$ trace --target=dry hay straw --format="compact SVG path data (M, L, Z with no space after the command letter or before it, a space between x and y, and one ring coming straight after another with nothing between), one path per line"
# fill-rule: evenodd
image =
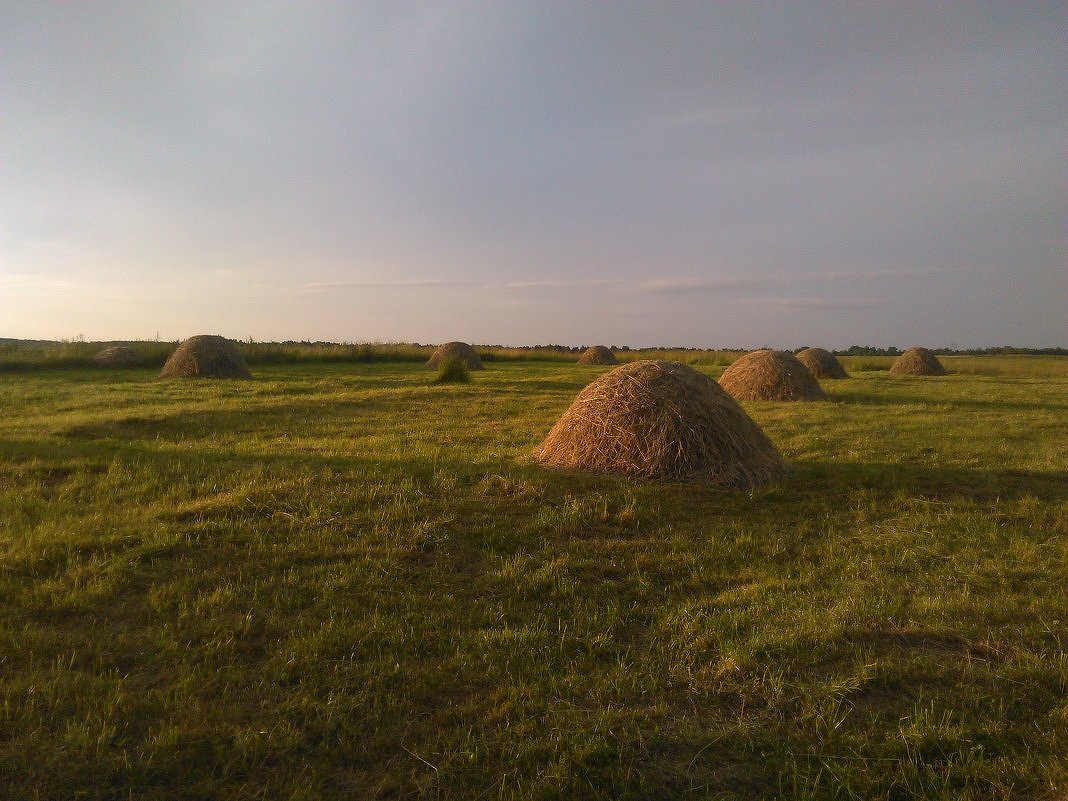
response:
M816 379L844 379L849 377L839 360L831 353L825 349L813 347L802 350L796 354L796 358L809 370Z
M582 390L533 453L533 459L544 467L621 474L647 479L727 487L756 488L780 481L788 470L778 450L746 412L710 378L688 366L676 362L641 360L610 370Z
M448 342L439 346L426 363L426 367L437 368L450 358L458 358L465 362L469 370L483 370L484 366L478 354L469 344L462 342Z
M805 366L792 354L780 351L757 350L743 356L726 369L719 380L719 384L735 399L741 401L767 400L800 401L825 400L826 396L818 382Z
M946 370L931 350L921 347L914 347L907 350L893 362L889 372L894 375L910 375L941 376L946 375Z
M94 355L93 360L97 366L111 368L131 367L140 365L143 361L141 354L131 348L124 346L114 346L102 350Z
M253 378L244 357L233 342L223 337L214 335L197 335L185 340L166 362L159 377L191 377L249 379Z
M596 345L586 349L579 358L577 363L583 365L615 365L619 363L614 354L608 347L601 345Z

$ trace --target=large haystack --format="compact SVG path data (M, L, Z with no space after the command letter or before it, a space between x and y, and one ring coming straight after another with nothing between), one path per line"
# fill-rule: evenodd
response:
M614 354L608 347L601 345L596 345L586 349L580 357L577 363L584 365L615 365L619 363Z
M141 354L131 348L124 346L114 346L102 350L94 355L94 362L97 366L109 368L118 368L139 366L143 361Z
M817 379L844 379L849 377L839 360L830 352L821 348L807 348L797 353L796 357L812 374Z
M942 376L946 374L945 369L932 351L921 347L914 347L907 350L893 362L889 372L894 375L909 375Z
M767 350L757 350L743 356L727 368L719 379L720 385L735 399L741 401L766 400L799 401L824 400L826 396L818 382L804 365L793 355L787 352Z
M442 363L451 358L459 358L465 362L469 370L483 370L484 366L477 352L469 345L463 342L449 342L441 345L436 349L430 359L426 362L426 366L432 368L440 367Z
M787 469L777 449L745 411L707 376L681 363L644 360L623 365L601 376L580 392L532 455L536 461L546 467L621 474L662 481L693 483L727 487L755 488L780 481Z
M244 357L232 341L220 336L210 335L197 335L185 340L166 362L159 377L191 377L248 379L252 378Z

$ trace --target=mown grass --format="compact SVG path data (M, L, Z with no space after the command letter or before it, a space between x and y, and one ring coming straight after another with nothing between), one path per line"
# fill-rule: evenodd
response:
M1068 378L1063 371L898 379L877 371L827 383L831 403L747 405L795 467L784 486L749 494L542 471L526 456L579 389L604 369L561 364L499 362L461 385L429 386L430 372L410 363L261 365L251 382L157 381L153 371L58 370L0 376L0 703L0 798L72 798L735 798L1062 798L1068 785L1068 611L1065 606L1068 517Z

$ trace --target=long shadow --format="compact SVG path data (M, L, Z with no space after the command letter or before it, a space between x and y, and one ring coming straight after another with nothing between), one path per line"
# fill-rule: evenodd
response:
M834 393L833 388L828 394L830 400L848 405L896 406L910 404L930 404L968 409L1036 411L1068 410L1068 403L1060 403L1048 400L1031 402L1008 400L992 400L949 398L909 395L889 395L865 392Z
M303 401L253 410L210 410L150 416L126 416L43 433L39 440L0 440L0 453L8 458L34 458L50 462L71 458L85 460L122 454L160 459L193 459L267 465L342 468L365 467L396 473L412 472L420 475L435 468L424 459L394 454L321 455L300 450L267 452L220 447L217 439L207 440L205 434L238 434L269 430L285 430L284 421L323 414L324 409L347 416L386 409L395 404L383 399L355 399L328 403ZM790 475L781 486L758 492L767 503L789 502L796 497L844 498L857 489L931 499L964 498L980 502L1030 495L1046 501L1068 500L1068 474L1060 471L1023 470L999 467L983 468L880 462L805 461L793 463ZM656 493L690 503L718 503L748 493L689 485L666 485L618 476L544 470L526 461L522 453L515 458L472 462L468 452L461 471L468 474L483 469L493 472L519 468L543 477L548 487L574 492L586 489L609 490L622 482L632 487L656 487ZM161 450L160 442L182 443L182 451ZM470 442L454 440L452 445L469 449L480 441L476 436Z
M1027 495L1050 501L1068 500L1068 474L1058 471L1043 471L1002 468L978 469L949 466L940 467L903 463L800 462L795 464L788 485L799 481L809 493L814 490L832 495L847 495L850 490L858 488L936 500L953 498L984 502Z

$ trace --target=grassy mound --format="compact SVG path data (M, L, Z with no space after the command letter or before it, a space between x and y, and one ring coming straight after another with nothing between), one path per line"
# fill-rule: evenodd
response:
M617 365L618 361L612 351L605 346L601 345L588 347L580 357L577 363L584 365Z
M720 385L736 400L767 400L800 401L825 400L826 396L813 375L794 355L782 351L758 350L745 355L725 370L719 380Z
M131 348L124 346L114 346L99 351L93 358L94 363L99 367L118 368L138 366L143 363L143 358L140 353Z
M849 377L843 366L833 354L821 348L807 348L797 353L796 357L812 374L817 379L844 379Z
M893 362L889 372L894 375L908 375L941 376L946 374L944 367L931 350L920 347L914 347L907 350Z
M160 373L160 377L252 379L244 357L233 342L221 336L209 335L196 335L183 342L167 361Z
M484 366L478 354L469 344L461 342L448 342L439 346L426 363L427 367L438 368L448 359L457 358L463 360L469 370L483 370Z
M536 462L548 467L623 474L654 480L752 488L778 482L787 470L777 449L739 405L706 375L679 363L645 360L628 364L606 373L581 391L533 454Z

